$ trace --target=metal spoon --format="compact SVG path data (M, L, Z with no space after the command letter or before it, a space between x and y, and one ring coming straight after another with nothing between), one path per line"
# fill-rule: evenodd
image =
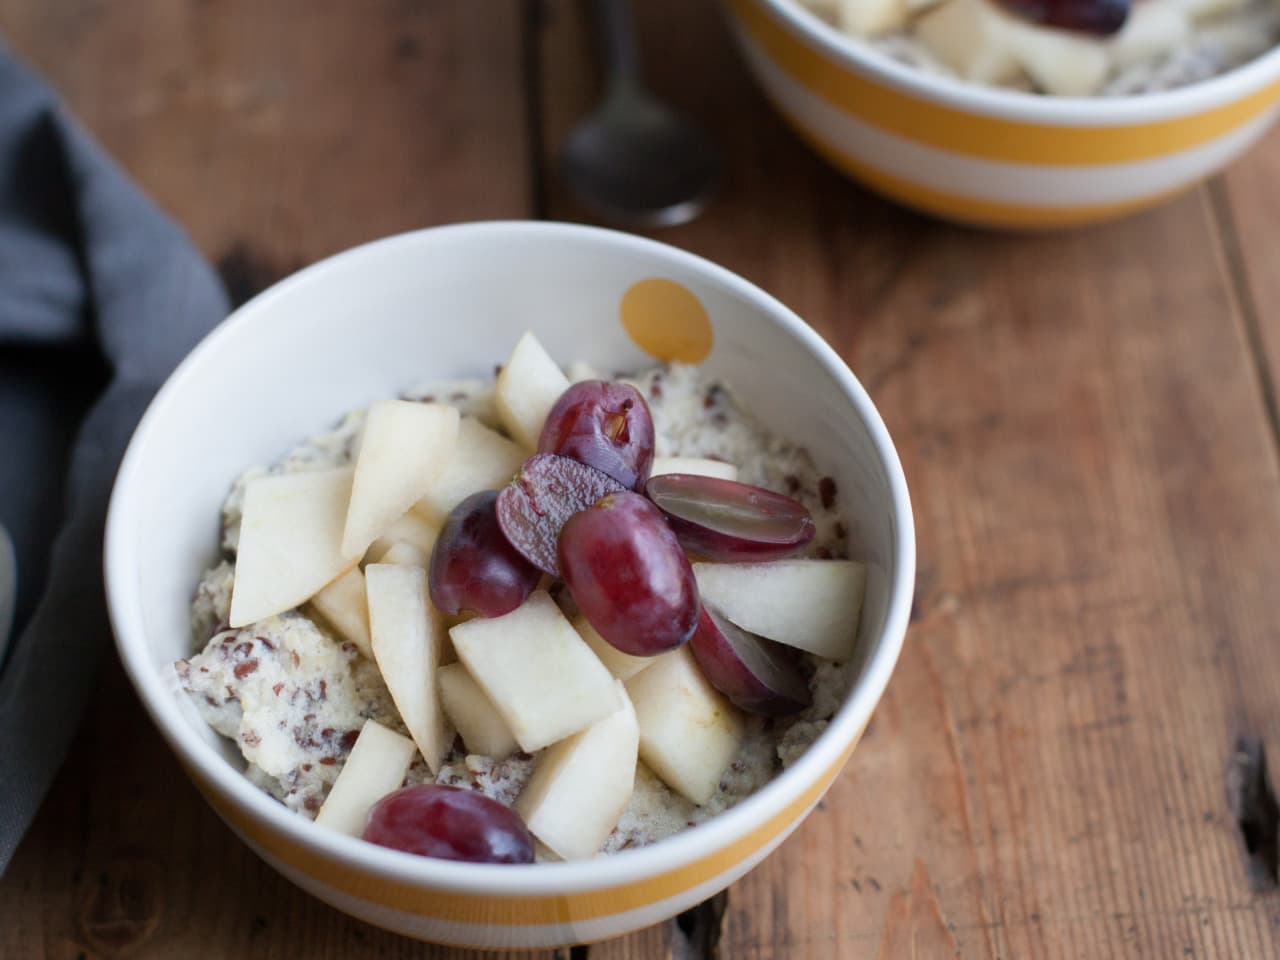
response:
M597 109L571 132L561 157L562 177L581 203L602 217L630 225L663 226L688 222L703 210L720 176L720 158L717 149L704 132L679 113L654 98L642 85L631 11L626 0L595 0L594 4L607 76L607 92Z

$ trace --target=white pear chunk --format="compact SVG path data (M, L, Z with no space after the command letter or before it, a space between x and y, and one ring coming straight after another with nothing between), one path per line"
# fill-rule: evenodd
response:
M551 408L570 384L566 377L532 333L526 332L517 343L509 359L503 366L496 383L495 401L503 425L514 440L528 450L536 449L545 419Z
M439 688L444 711L459 733L468 752L499 759L505 758L516 751L518 746L510 728L487 695L461 663L454 663L439 668Z
M454 455L459 429L459 415L456 409L447 405L396 400L377 401L368 409L360 452L356 464L342 547L345 557L356 558L362 556L372 542L424 495Z
M352 485L352 468L344 468L263 476L249 481L245 488L229 621L231 626L237 628L299 606L354 563L342 554L342 532Z
M396 543L410 544L429 559L439 534L441 524L430 520L415 510L410 510L397 518L371 543L365 555L372 562L381 562L380 558Z
M677 473L711 477L734 481L738 479L738 469L735 465L721 461L706 458L684 457L654 457L651 476Z
M532 753L580 730L618 708L618 695L613 678L545 591L537 590L515 611L496 618L476 618L453 627L449 632L457 654L506 721L522 750Z
M626 682L626 690L636 710L640 735L639 758L670 787L694 803L701 805L713 795L723 773L740 749L745 727L743 715L707 681L686 645L656 658L651 666Z
M905 26L908 18L908 11L905 0L838 0L836 7L836 23L839 28L855 36L866 37L878 36L898 30Z
M621 706L582 731L551 746L538 757L533 774L514 805L534 836L564 860L588 858L598 853L626 809L633 793L640 735L636 713L620 682L616 687Z
M430 486L425 496L415 504L413 511L441 524L453 508L464 499L479 491L502 488L515 476L527 455L521 447L471 417L463 417L460 422L455 453L440 475Z
M574 628L613 676L624 681L652 664L656 658L630 655L619 650L607 642L590 624L582 614L578 613L571 621Z
M327 585L311 599L311 606L345 639L355 644L364 656L373 659L369 622L366 581L363 572L356 566Z
M605 379L597 369L584 361L578 360L570 364L566 371L567 379L572 383Z
M1022 71L1012 49L1012 20L986 0L947 0L919 17L915 25L915 36L935 56L965 78L979 83L1002 84L1016 80Z
M1228 13L1237 11L1247 6L1250 0L1169 0L1189 17L1196 21L1215 18Z
M445 633L444 618L429 603L426 571L418 567L387 564L370 564L365 570L372 643L375 660L402 720L432 772L437 772L450 745L437 686L437 675Z
M757 563L695 563L693 567L703 601L743 629L837 662L846 660L853 654L865 586L865 566L857 561L800 559Z
M1091 96L1101 88L1111 68L1105 45L1091 39L1074 35L1067 31L1021 23L1011 22L1011 49L1014 57L1042 91L1059 96Z
M369 811L376 802L402 785L416 751L415 742L371 720L366 720L344 766L341 770L314 822L357 838L362 835Z
M392 564L414 566L429 569L430 555L424 552L418 545L402 540L398 540L378 550L370 548L371 563ZM380 541L375 541L375 548L379 545Z
M1188 13L1178 7L1176 0L1145 0L1132 6L1123 28L1109 43L1112 61L1121 68L1155 58L1178 47L1189 37L1191 29Z

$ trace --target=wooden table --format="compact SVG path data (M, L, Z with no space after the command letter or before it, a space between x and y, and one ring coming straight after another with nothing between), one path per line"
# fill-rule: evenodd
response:
M921 558L916 616L897 672L862 745L819 809L777 853L729 892L723 915L703 910L689 935L674 923L560 957L887 958L1280 957L1275 804L1238 742L1280 751L1280 479L1275 378L1280 349L1280 134L1274 134L1228 174L1158 210L1112 225L1056 236L996 237L935 223L893 207L833 174L788 133L749 81L712 4L645 0L640 13L654 87L712 129L730 157L726 189L701 221L654 235L718 261L780 296L829 340L869 388L896 439L914 496ZM48 75L104 145L192 234L241 298L300 265L373 237L441 222L495 217L580 219L551 173L554 150L597 91L584 12L573 2L259 0L0 0L0 27L12 46ZM240 845L189 786L114 665L108 666L68 763L0 889L0 955L7 957L460 957L350 920L292 887Z

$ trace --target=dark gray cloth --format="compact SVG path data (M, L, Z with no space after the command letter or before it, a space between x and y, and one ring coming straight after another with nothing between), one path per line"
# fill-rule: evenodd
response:
M131 432L151 396L173 367L228 311L220 283L183 234L140 193L67 114L48 89L0 47L0 521L11 531L18 550L19 609L9 653L0 667L0 874L5 869L63 760L109 638L101 571L104 516L114 475Z

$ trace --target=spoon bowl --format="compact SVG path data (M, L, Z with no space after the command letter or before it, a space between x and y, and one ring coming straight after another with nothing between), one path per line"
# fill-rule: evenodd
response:
M682 115L640 90L630 90L610 95L601 107L571 132L562 157L562 176L580 202L598 215L619 222L643 226L665 226L688 222L704 209L719 179L720 163L717 149L705 133Z
M608 91L600 106L571 132L561 157L561 176L581 204L600 217L629 226L665 226L688 222L703 210L720 176L720 156L713 142L695 123L646 92L640 79L639 59L629 7L624 0L596 0L595 9L608 81Z

